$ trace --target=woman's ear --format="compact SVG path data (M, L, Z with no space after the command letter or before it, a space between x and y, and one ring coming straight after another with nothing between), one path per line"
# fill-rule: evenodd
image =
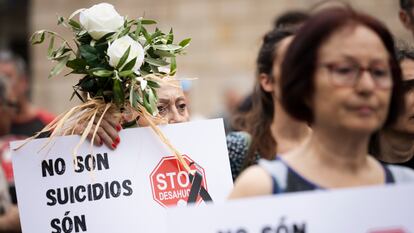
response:
M259 82L262 88L267 92L274 92L274 81L272 77L267 74L263 73L262 72L259 76Z

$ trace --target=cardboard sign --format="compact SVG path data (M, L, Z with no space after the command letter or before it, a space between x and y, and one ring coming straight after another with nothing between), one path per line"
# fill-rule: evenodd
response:
M320 191L308 192L234 200L223 204L203 206L202 208L183 208L177 207L168 210L168 232L173 233L263 233L292 232L321 233L347 233L351 232L360 233L403 233L414 232L414 203L413 199L414 191L414 184L382 186L336 190L332 191ZM186 219L186 224L182 224L179 219Z
M208 120L162 126L160 128L178 150L185 155L187 161L192 162L191 167L200 171L196 177L187 177L165 145L158 138L150 128L125 129L120 132L121 142L116 150L109 149L105 146L90 148L90 144L86 143L80 148L77 157L73 159L72 150L79 141L79 136L58 137L50 147L38 152L48 139L36 139L12 154L18 200L23 233L54 232L81 232L104 233L127 232L165 232L165 217L167 206L185 205L190 195L196 199L192 202L200 203L199 206L206 205L202 196L206 190L215 203L224 202L233 186L222 120ZM13 142L10 147L14 148L22 142Z

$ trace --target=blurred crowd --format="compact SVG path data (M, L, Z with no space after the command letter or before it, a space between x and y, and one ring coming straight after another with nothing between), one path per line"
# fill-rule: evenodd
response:
M379 19L354 10L351 6L337 1L313 7L310 11L286 11L276 17L272 29L263 33L262 43L256 59L256 78L251 93L245 97L240 95L236 89L228 88L223 94L223 102L227 108L213 117L222 117L225 125L230 164L235 186L230 198L313 190L414 181L414 66L414 47L408 43L394 37ZM19 232L20 228L9 145L10 141L33 136L54 119L54 115L31 104L29 96L30 87L27 70L24 60L10 50L1 50L0 58L0 232ZM207 118L191 113L191 82L182 80L181 85L165 87L161 86L157 92L159 98L158 111L170 123L178 123ZM94 143L115 149L121 141L118 134L121 126L119 118L105 115L106 124L102 124ZM400 0L399 17L402 25L414 34L414 0ZM138 126L147 125L138 119Z

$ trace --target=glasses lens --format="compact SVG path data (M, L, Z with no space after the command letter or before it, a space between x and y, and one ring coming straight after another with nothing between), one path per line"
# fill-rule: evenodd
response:
M344 86L348 86L353 85L354 82L358 73L358 69L356 66L349 64L334 64L329 67L331 73L332 79L333 82L337 85Z

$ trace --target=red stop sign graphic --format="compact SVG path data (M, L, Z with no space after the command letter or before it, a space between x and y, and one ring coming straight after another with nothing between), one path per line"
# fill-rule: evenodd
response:
M187 203L191 187L191 182L189 178L188 173L182 166L176 158L175 156L169 156L167 157L163 157L151 173L150 178L153 196L154 200L164 207L173 206L183 203ZM189 164L191 170L197 170L203 177L201 185L207 190L207 184L204 170L201 166L196 166L193 162L187 155L183 155L184 160ZM198 196L196 202L198 204L202 201L202 197Z

